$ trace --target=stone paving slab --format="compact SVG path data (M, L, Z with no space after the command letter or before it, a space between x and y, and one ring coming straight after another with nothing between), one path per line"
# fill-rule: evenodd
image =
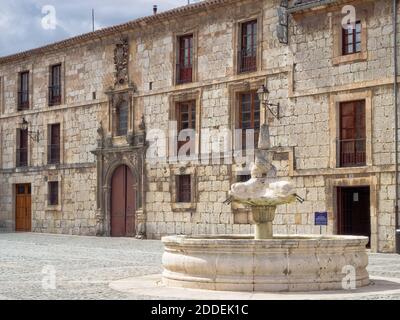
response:
M353 290L324 291L301 293L302 292L293 293L281 292L283 293L243 292L217 291L182 288L175 288L167 287L162 283L161 274L130 278L121 280L110 283L110 288L121 292L141 294L143 295L163 297L172 299L209 300L346 300L350 299L355 300L362 300L377 296L400 297L400 279L377 277L371 277L371 285Z
M128 238L106 238L24 233L0 233L0 300L9 299L65 299L69 300L84 299L149 299L156 300L173 298L178 300L183 298L170 296L164 293L144 292L126 292L112 288L116 281L160 274L162 270L161 261L163 246L160 241L146 240L139 240ZM400 279L400 256L392 254L370 254L370 265L369 269L371 276ZM358 299L400 299L400 293L395 292L389 293L378 292ZM43 288L43 280L47 287L51 269L55 270L56 289Z

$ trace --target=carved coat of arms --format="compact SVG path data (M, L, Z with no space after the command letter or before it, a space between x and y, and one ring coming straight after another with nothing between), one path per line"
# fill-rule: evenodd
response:
M114 52L114 61L116 72L116 85L123 85L128 83L128 73L129 51L129 47L128 38L122 38L118 44L117 42Z

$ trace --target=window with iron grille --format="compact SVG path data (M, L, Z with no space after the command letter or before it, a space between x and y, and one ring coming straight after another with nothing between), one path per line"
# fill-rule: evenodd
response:
M29 71L26 71L19 73L19 81L18 100L18 111L25 110L29 109Z
M250 180L251 179L251 175L238 175L237 178L237 182L246 182Z
M177 84L189 83L193 81L193 34L189 35L178 37L178 42L177 73L176 80Z
M362 28L361 21L357 21L354 25L350 25L346 28L342 28L342 51L343 55L347 55L361 52L361 44Z
M61 83L61 64L59 64L51 66L50 75L49 97L49 106L53 106L61 104L61 96L62 92Z
M339 164L341 167L362 166L366 165L366 130L365 107L365 102L363 99L362 101L344 102L340 104L340 136L338 142L338 146Z
M48 182L48 201L49 205L55 206L53 205L58 205L59 203L58 181L50 181L52 182Z
M17 167L26 167L28 164L28 130L18 129L17 137L18 137L16 154L17 160L16 158L16 163Z
M193 200L192 199L191 175L180 175L176 177L177 191L177 202L182 203L189 203Z
M253 20L242 24L241 27L241 38L240 49L238 55L238 69L239 73L257 71L257 20Z
M196 128L196 101L189 101L185 102L181 102L177 103L176 109L178 134L183 130L187 129L191 129L195 130ZM191 139L187 137L186 141L178 141L178 150ZM189 149L188 152L190 152Z
M239 93L239 110L238 114L239 118L239 127L242 131L242 148L244 149L248 148L253 149L253 146L247 146L246 141L246 136L247 130L254 130L254 149L258 146L259 133L260 125L260 103L257 92Z
M117 119L116 124L117 125L116 132L117 136L126 136L128 132L128 125L129 111L129 107L128 102L124 101L118 105L116 112Z
M57 124L53 124L49 125L49 134L48 155L48 163L51 164L59 164L60 162L60 125L58 122Z

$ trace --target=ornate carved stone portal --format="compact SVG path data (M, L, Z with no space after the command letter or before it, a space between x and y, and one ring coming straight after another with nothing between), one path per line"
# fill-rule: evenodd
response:
M111 236L111 212L112 178L116 169L123 165L128 167L132 174L133 178L133 190L135 190L136 207L135 214L135 236L138 238L144 238L146 234L145 225L146 220L145 213L144 160L146 147L145 142L145 127L143 122L135 126L134 119L134 115L140 116L135 108L134 99L135 89L133 84L129 80L128 64L129 60L129 47L128 38L122 38L116 45L114 52L114 61L116 70L114 87L109 89L106 93L109 99L109 105L107 117L107 121L100 122L98 130L98 134L97 149L93 151L97 158L97 235L102 236ZM127 120L126 127L122 135L118 127L118 109L122 104L128 107Z
M136 202L135 219L136 232L135 234L137 238L144 238L146 233L145 226L146 219L145 217L144 180L144 165L145 145L136 145L132 146L128 145L122 147L118 146L107 146L99 139L98 148L93 152L97 157L97 205L98 209L97 214L97 236L110 236L111 232L111 185L113 175L116 169L122 165L126 165L132 173L134 181L134 186Z

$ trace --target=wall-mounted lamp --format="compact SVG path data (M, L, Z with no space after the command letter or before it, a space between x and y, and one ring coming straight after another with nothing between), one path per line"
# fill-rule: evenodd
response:
M27 132L30 138L34 141L38 143L40 138L40 134L39 131L29 131L29 124L24 117L22 120L22 124L21 122L20 127L23 130L27 130Z
M279 120L280 118L280 104L275 104L268 102L269 89L265 86L267 85L263 85L258 89L257 93L260 101L264 106L265 108L269 110L274 117ZM274 112L271 107L275 107L276 111Z

